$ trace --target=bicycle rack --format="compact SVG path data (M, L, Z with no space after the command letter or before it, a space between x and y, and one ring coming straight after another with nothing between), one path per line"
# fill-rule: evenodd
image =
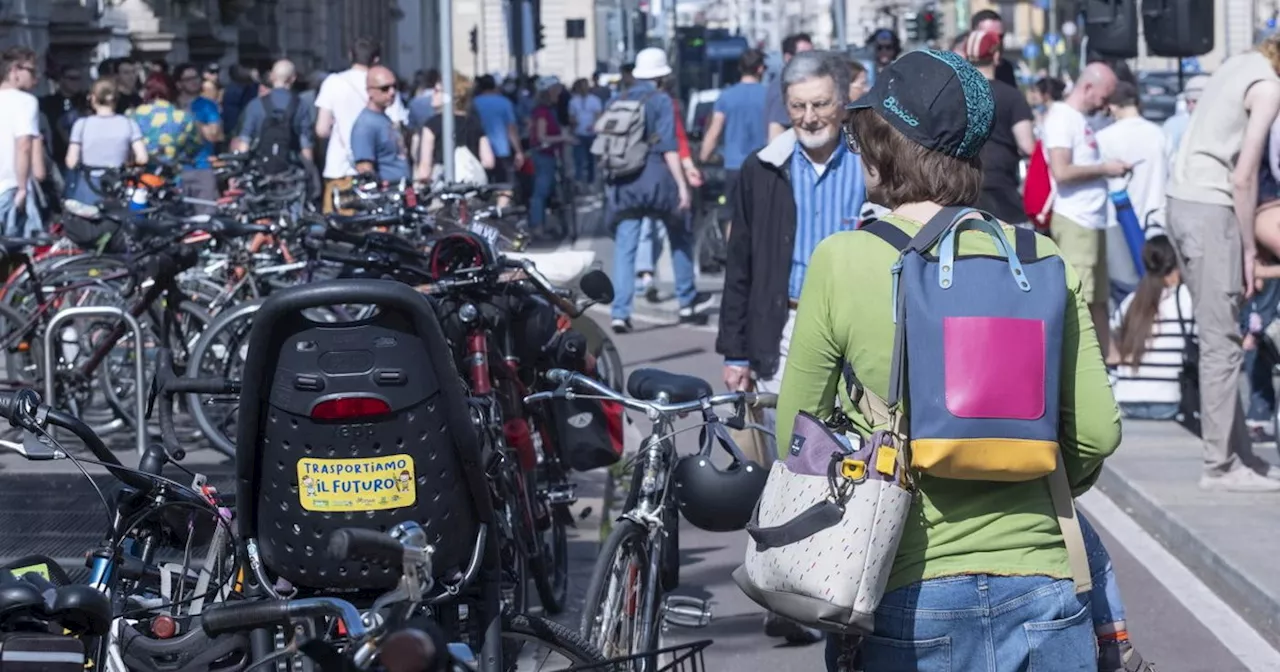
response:
M54 341L59 332L58 328L64 322L76 317L90 316L97 317L117 317L122 319L134 336L136 417L137 431L136 447L139 457L143 456L147 450L146 411L146 380L143 345L143 332L136 318L120 307L108 306L82 306L66 308L59 311L49 321L44 338L45 403L55 406Z

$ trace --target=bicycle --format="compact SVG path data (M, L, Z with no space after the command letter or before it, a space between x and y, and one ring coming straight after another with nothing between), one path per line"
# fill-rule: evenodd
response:
M658 647L659 617L672 624L700 627L710 622L710 611L701 599L668 595L679 583L678 503L672 486L679 461L673 439L677 433L706 427L705 442L721 421L713 409L730 404L736 407L734 423L739 425L749 407L770 407L776 403L776 395L750 392L712 393L710 385L701 379L653 370L636 370L628 381L628 395L623 395L586 376L557 368L547 373L548 380L559 384L556 390L527 396L526 404L559 399L589 398L608 400L646 414L654 428L633 459L632 486L617 522L601 547L586 594L579 631L609 657L653 653ZM674 420L694 412L701 413L701 423L676 431ZM659 664L653 655L636 661L639 672L650 672ZM752 465L730 441L725 444L737 464ZM758 473L759 484L762 488L764 473Z

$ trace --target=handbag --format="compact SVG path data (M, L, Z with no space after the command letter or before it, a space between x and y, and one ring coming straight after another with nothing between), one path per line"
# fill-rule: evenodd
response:
M869 634L874 628L874 613L884 593L914 497L906 439L906 420L899 410L861 386L846 365L846 380L851 383L849 398L876 431L856 449L842 442L828 424L805 412L798 413L786 457L774 462L754 515L746 528L750 538L743 563L732 576L746 595L766 609L804 625L837 634Z

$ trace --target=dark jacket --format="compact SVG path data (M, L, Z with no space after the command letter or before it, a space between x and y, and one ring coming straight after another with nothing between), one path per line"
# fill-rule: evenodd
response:
M788 286L796 233L797 215L790 177L790 164L796 141L794 131L788 130L746 160L742 166L734 193L732 219L716 349L727 360L746 360L759 377L772 377L779 367L779 345L789 312Z

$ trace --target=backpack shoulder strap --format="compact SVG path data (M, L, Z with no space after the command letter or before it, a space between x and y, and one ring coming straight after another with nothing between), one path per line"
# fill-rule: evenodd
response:
M884 219L874 218L864 222L858 230L866 231L886 242L900 252L905 251L911 240L911 235Z
M1025 264L1035 261L1039 258L1037 252L1037 238L1038 234L1033 230L1029 228L1014 226L1014 237L1015 251L1019 261Z
M1048 476L1050 494L1066 548L1070 570L1077 594L1089 593L1092 588L1092 580L1078 512L1075 507L1061 451L1059 453L1056 469Z

